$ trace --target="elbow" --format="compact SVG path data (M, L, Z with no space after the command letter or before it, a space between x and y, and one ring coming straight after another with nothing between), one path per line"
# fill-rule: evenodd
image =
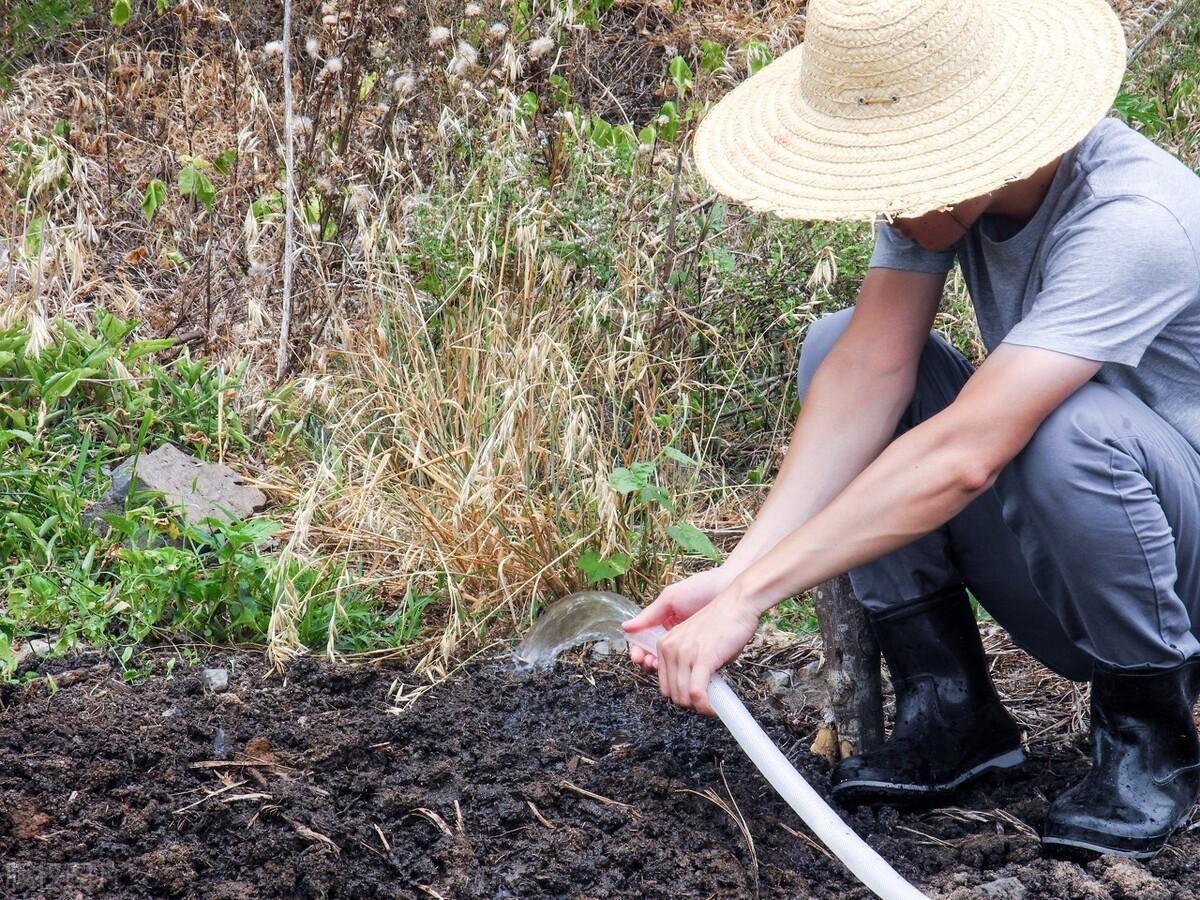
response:
M954 471L954 482L959 491L971 496L976 496L983 493L992 487L998 477L1002 467L991 464L988 460L979 458L967 458L959 461Z

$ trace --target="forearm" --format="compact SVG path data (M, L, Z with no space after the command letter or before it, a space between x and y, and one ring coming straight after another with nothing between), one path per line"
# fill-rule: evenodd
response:
M951 416L943 413L897 439L832 501L741 573L733 588L743 601L761 612L785 598L905 546L948 521L991 486L1000 466L982 460L971 440L962 438Z
M912 374L873 370L843 361L834 350L814 377L778 475L749 529L725 562L725 568L735 577L769 552L777 543L819 512L876 458L893 437L901 414L913 394Z

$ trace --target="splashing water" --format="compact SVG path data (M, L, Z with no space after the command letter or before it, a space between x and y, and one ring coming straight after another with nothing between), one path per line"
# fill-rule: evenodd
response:
M569 595L551 606L539 619L514 654L514 662L521 668L549 667L563 651L584 643L600 640L624 640L628 638L621 628L621 623L640 612L640 607L628 597L616 593L601 591L584 591Z

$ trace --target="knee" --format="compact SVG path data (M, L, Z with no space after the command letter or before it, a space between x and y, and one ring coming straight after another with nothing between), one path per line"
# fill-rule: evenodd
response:
M799 358L796 377L800 400L804 399L815 373L833 346L848 327L854 308L848 308L827 315L813 323L808 329Z

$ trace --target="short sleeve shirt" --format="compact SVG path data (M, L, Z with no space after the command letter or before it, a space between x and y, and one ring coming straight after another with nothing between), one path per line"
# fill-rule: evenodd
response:
M990 352L1002 342L1056 351L1103 363L1097 380L1132 391L1178 429L1200 453L1200 178L1183 163L1116 119L1103 119L1061 162L1046 196L1035 215L1013 235L1000 233L1000 219L985 213L956 246L942 252L929 251L880 224L870 266L937 273L947 272L958 259L974 306L984 343Z

